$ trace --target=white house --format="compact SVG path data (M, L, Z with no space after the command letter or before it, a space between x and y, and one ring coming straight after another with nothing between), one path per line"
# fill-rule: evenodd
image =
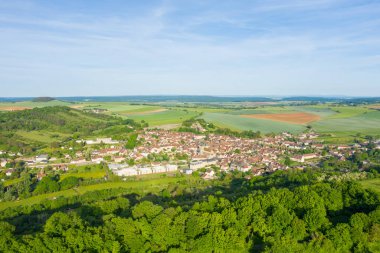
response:
M140 175L150 174L152 173L152 169L147 167L143 167L138 169Z
M11 176L14 170L13 168L9 168L6 172L6 174L5 172L6 176Z
M152 172L155 173L161 173L166 172L166 168L163 166L159 165L157 166L153 166L152 168Z
M169 164L167 165L166 166L166 171L171 172L173 171L177 171L178 167L177 165Z
M0 165L1 167L5 167L7 163L7 160L5 159L0 159Z
M138 175L138 171L134 168L125 168L123 169L114 171L115 174L119 176L133 176Z
M47 163L49 159L48 155L46 154L42 154L37 156L36 157L35 159L36 163Z
M189 169L185 169L184 172L185 174L190 175L193 173L193 170Z
M195 170L199 170L197 169L203 168L207 166L214 165L217 163L217 159L206 159L202 160L194 160L190 162L190 169Z

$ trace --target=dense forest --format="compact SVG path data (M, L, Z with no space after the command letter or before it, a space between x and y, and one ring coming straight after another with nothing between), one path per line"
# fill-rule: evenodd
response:
M0 249L5 252L243 252L380 252L380 198L376 193L362 189L360 185L354 182L318 182L312 172L277 172L276 173L265 177L258 177L251 180L231 178L228 185L210 185L193 187L184 181L182 185L170 186L159 194L138 193L125 189L112 189L90 192L77 196L43 201L39 204L6 209L0 213L1 225Z

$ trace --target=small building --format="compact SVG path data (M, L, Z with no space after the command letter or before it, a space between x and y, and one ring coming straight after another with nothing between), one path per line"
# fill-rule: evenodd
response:
M9 168L6 172L6 174L5 172L6 176L11 176L13 174L14 170L13 168Z
M152 169L152 173L162 173L167 171L166 168L166 167L159 165L157 166L153 166Z
M0 159L0 167L5 167L8 161L5 159Z
M123 156L116 156L113 158L114 162L119 163L123 162L125 159Z
M316 158L319 156L316 154L305 154L303 155L298 155L291 158L289 158L293 161L300 162L302 163L306 161L305 160Z
M190 169L195 170L206 167L206 166L215 165L217 163L217 159L206 159L202 160L194 160L190 162Z
M138 171L134 168L126 168L119 170L115 170L114 173L119 176L133 176L138 175Z
M103 162L104 161L103 157L99 156L96 156L91 158L92 162L99 163Z
M147 167L143 167L138 169L139 175L152 174L152 169Z
M36 163L47 163L49 160L49 156L46 154L42 154L37 156L36 157L35 159Z
M178 166L173 164L170 164L166 165L166 171L169 172L177 171L178 167Z
M216 178L215 173L212 169L211 171L207 172L203 175L202 176L203 179L208 180L214 179Z
M185 169L183 172L188 175L191 175L193 172L193 170L189 169Z

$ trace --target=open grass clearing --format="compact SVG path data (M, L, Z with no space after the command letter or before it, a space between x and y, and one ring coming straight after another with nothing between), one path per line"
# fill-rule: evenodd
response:
M376 179L372 179L360 181L360 184L366 189L370 189L378 193L380 193L380 178L374 178Z
M22 180L21 176L20 178L10 179L11 180L6 180L3 182L3 186L5 187L18 183L22 181Z
M92 171L90 172L86 172L70 173L70 172L60 175L60 181L68 177L74 177L86 179L91 179L89 178L95 179L102 178L107 174L103 171Z
M49 143L61 141L71 135L66 134L59 132L60 133L55 132L45 131L25 131L19 130L15 133L19 136L25 139L36 142Z

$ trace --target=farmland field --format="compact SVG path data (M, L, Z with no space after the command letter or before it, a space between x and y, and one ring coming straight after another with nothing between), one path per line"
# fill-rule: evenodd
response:
M316 132L330 135L327 140L333 142L351 142L358 134L363 136L368 135L380 136L380 111L358 106L312 105L314 106L262 106L255 109L249 109L233 110L223 113L219 113L207 112L201 117L221 127L228 127L235 130L247 130L260 131L264 133L271 132L277 133L283 131L288 131L292 133L298 133L306 130L306 127L298 124L310 124ZM310 116L298 121L293 118L298 115L303 116Z
M319 120L320 118L319 116L314 114L301 112L302 113L286 113L274 114L276 113L270 114L260 114L242 115L242 117L247 118L266 119L275 121L292 123L299 124L306 124L315 121Z
M359 135L369 135L380 136L380 111L370 106L348 106L333 104L299 105L261 104L250 105L246 109L247 103L228 103L204 104L200 105L175 103L169 104L151 103L141 104L121 102L88 102L72 103L55 100L48 102L32 102L0 103L0 110L14 110L28 108L58 105L65 105L79 110L92 109L103 109L105 114L118 116L139 121L143 120L153 127L161 127L169 129L177 127L185 120L198 116L220 127L226 127L238 131L251 130L266 133L272 132L277 133L285 131L293 133L305 132L307 123L317 132L323 134L325 139L329 142L350 142ZM48 143L59 140L66 136L53 137L54 133L43 134L36 132L20 132L19 135L27 139Z
M196 112L187 111L175 109L171 109L165 111L148 114L149 113L129 115L131 116L127 117L137 121L145 120L144 121L149 123L150 126L155 126L171 124L176 124L180 123L185 120L189 119L198 115L198 113Z
M216 125L220 127L225 127L230 128L234 130L250 130L259 131L265 133L269 133L274 132L276 133L286 131L293 133L299 133L305 130L306 128L305 126L301 125L275 121L262 119L246 118L242 117L239 115L235 115L219 113L204 113L202 117L204 119L207 121L212 122Z
M117 102L105 102L101 103L82 103L83 107L80 109L91 109L95 108L108 110L104 113L108 114L112 114L110 113L122 115L130 113L136 113L150 111L155 110L163 108L162 107L151 105L153 106L131 104L127 103Z

